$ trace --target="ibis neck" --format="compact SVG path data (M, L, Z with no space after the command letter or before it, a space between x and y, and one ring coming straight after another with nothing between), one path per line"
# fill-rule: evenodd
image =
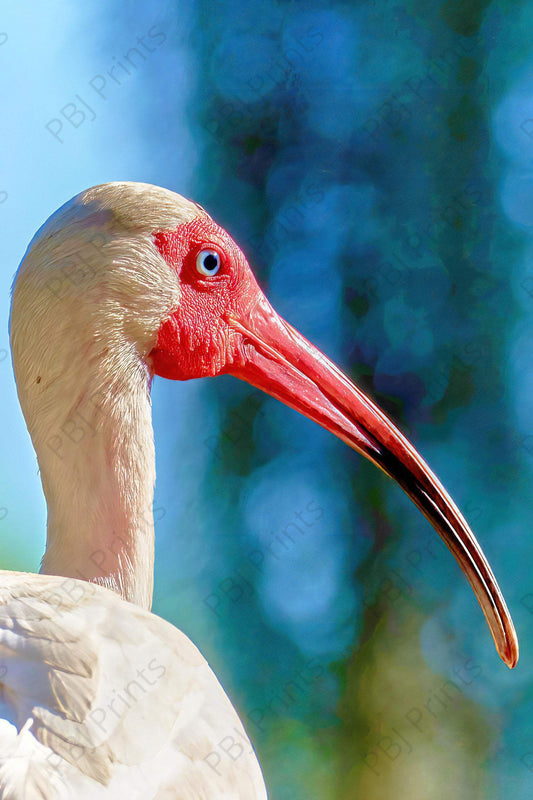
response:
M50 405L54 419L46 425L45 436L41 424L38 431L31 431L37 452L48 509L47 544L40 572L87 580L109 587L127 600L149 609L152 601L154 556L153 494L155 478L155 461L150 398L151 377L145 364L137 361L118 369L114 366L103 375L101 370L90 376L90 364L83 369L85 390L77 392L75 403Z

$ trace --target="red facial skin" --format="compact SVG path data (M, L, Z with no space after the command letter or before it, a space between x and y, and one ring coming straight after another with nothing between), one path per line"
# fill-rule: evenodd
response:
M509 666L514 666L518 658L518 644L512 621L492 571L467 523L443 487L413 446L373 402L367 397L330 361L274 311L259 288L243 254L228 234L209 218L202 216L172 231L161 231L154 234L154 244L170 267L177 272L180 283L179 306L160 327L157 343L149 356L155 374L172 379L183 380L228 372L277 398L332 432L396 480L431 523L451 550L468 578L484 612L500 655ZM214 276L205 276L197 270L196 256L205 249L217 251L222 259L219 271Z
M165 260L178 274L180 281L180 305L160 327L156 346L150 355L155 374L170 379L184 380L221 374L242 355L242 341L226 323L230 312L241 318L247 318L254 305L263 296L241 250L225 231L208 217L198 217L190 222L179 226L174 230L156 232L153 237L157 248ZM197 254L206 249L216 250L221 257L221 266L215 276L204 276L198 270L196 264Z

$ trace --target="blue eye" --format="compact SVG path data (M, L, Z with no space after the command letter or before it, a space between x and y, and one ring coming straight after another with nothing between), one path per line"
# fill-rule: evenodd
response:
M205 276L212 276L216 275L220 268L221 260L219 253L216 251L211 249L201 250L196 259L196 266L199 273Z

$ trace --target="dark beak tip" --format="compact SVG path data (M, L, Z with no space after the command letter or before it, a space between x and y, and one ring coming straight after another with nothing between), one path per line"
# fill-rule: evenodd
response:
M498 654L504 663L511 669L515 668L519 659L519 644L515 629L509 614L502 628L497 635L492 628L491 630Z
M519 658L519 646L517 640L515 636L514 640L508 642L505 651L502 653L500 653L502 659L507 665L511 669L515 668L518 662Z

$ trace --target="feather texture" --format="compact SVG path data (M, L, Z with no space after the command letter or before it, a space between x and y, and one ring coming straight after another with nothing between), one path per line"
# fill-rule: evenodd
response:
M0 723L0 786L4 800L92 798L206 800L259 800L266 797L262 775L251 744L237 714L204 658L190 640L172 625L97 585L62 577L0 572L0 626L1 704L4 719Z

